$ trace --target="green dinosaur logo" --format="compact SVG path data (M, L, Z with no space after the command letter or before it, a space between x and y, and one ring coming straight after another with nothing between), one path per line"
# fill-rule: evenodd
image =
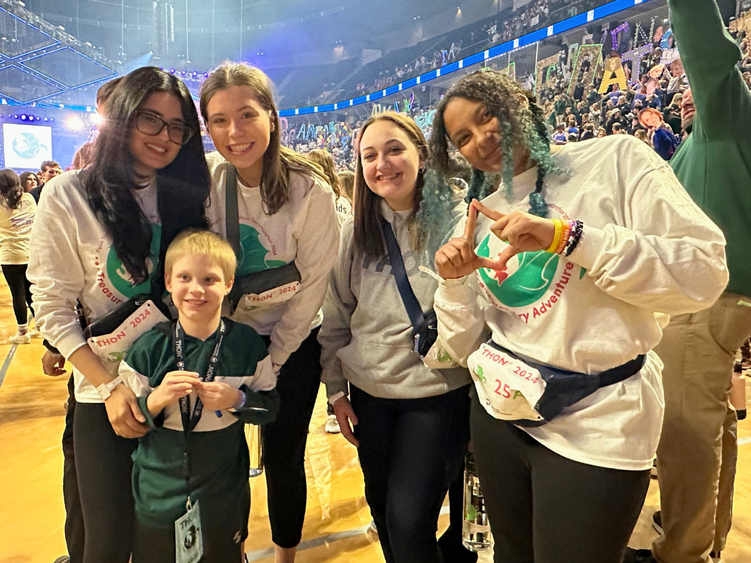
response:
M482 367L478 365L478 366L475 367L474 372L475 374L482 383L486 383L486 379L484 375L484 371Z
M548 290L552 283L559 263L559 255L542 251L521 253L511 260L504 271L496 272L486 269L477 270L480 278L499 302L508 307L522 307L530 305L542 298ZM487 235L477 249L477 255L483 257L491 257L490 243L490 235Z
M152 224L152 239L151 243L150 254L147 260L147 267L149 274L147 279L135 285L132 275L127 270L116 254L114 247L110 248L106 259L105 272L115 289L127 299L141 293L149 293L151 286L151 279L157 263L159 254L159 248L161 240L161 226L157 224Z
M437 358L438 362L443 363L447 363L451 361L452 359L449 353L445 350L441 348L437 354Z
M258 231L254 228L247 225L241 224L239 228L241 250L236 275L241 276L285 265L285 261L275 260L267 260L268 249L261 243Z

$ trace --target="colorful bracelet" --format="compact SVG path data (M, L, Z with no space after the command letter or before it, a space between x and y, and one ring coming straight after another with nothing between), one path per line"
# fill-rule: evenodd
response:
M568 241L563 252L563 256L567 257L574 251L581 239L583 232L583 224L581 220L576 220L573 225Z
M550 246L546 250L546 252L552 253L556 250L560 243L562 238L563 222L559 219L553 220L554 224L555 232L553 240Z

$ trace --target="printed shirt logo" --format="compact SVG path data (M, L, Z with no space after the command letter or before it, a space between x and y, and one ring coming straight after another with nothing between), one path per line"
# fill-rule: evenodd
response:
M259 233L256 229L248 225L240 224L239 229L241 251L241 255L239 259L236 274L239 277L261 271L286 265L286 262L278 260L267 259L270 250L265 247L260 240Z
M526 323L550 311L559 300L571 280L575 278L573 271L575 267L581 269L578 276L579 280L584 276L585 270L562 258L558 255L543 251L520 253L511 259L504 270L499 272L483 268L477 271L479 284L495 307L516 314ZM476 252L479 257L495 258L499 252L495 247L504 243L488 234L479 245Z
M117 294L121 295L128 299L138 294L151 292L151 280L158 261L161 238L161 225L152 223L152 238L149 258L147 258L147 267L149 275L146 280L138 284L134 284L133 278L122 263L116 253L114 246L108 248L106 259L102 261L98 255L96 264L99 269L98 284L101 289L114 303L118 304L124 301ZM99 253L105 244L104 240L96 252Z

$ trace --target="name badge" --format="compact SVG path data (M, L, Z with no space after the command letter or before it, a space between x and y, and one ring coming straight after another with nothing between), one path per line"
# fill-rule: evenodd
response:
M191 504L188 499L187 509L187 513L175 521L176 563L198 563L203 556L203 546L199 503Z
M544 418L534 409L545 390L546 383L538 370L528 365L520 359L511 356L485 343L468 358L468 366L481 402L490 415L502 420L527 420L539 421Z

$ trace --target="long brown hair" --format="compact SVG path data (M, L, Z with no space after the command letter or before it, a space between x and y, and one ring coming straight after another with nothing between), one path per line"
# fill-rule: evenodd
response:
M360 155L357 154L354 190L354 227L353 236L356 250L368 258L379 259L386 253L381 229L381 202L383 198L375 193L367 186L364 176ZM422 163L428 161L428 147L427 142L420 128L411 118L395 112L384 112L371 117L360 129L358 137L361 141L367 128L378 121L389 121L403 130L408 136L417 149ZM413 213L410 217L410 227L413 246L418 249L425 233L419 233L420 229L413 228L415 224L415 216L420 207L424 182L424 173L421 169L417 177L413 198Z
M261 70L246 64L226 62L212 71L200 88L200 110L208 129L208 103L216 93L234 86L248 87L262 108L269 112L272 124L269 144L263 156L263 167L260 185L262 200L269 215L276 213L289 199L289 171L293 170L327 182L320 171L301 155L281 145L280 122L277 109L273 99L271 81Z
M341 196L341 188L333 158L329 152L323 149L314 149L306 154L307 158L320 167L322 170L337 198Z

